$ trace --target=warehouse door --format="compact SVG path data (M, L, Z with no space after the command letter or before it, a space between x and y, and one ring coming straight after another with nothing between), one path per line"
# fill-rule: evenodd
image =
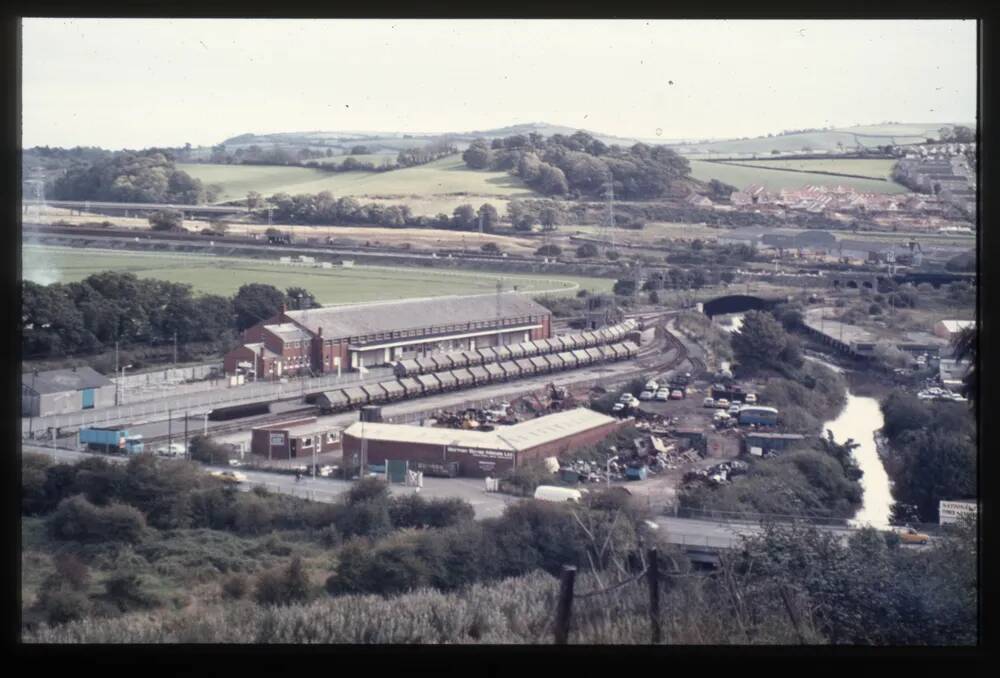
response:
M398 483L405 483L408 469L408 460L387 460L387 471L389 482Z
M82 389L82 409L90 409L94 407L94 389Z

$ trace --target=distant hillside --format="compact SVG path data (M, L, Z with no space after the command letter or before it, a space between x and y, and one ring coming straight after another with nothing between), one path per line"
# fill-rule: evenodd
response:
M928 139L937 139L941 128L948 123L887 123L880 124L770 135L752 138L720 140L710 142L669 144L674 150L686 155L769 155L776 151L780 153L822 152L841 152L887 145L904 145L921 143ZM974 128L975 124L957 123Z

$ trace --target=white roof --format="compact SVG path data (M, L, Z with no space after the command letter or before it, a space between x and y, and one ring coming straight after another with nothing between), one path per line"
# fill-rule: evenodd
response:
M957 332L969 327L975 327L975 320L941 320L940 323L942 323L948 332L953 333Z
M364 422L364 435L365 439L408 443L463 447L480 449L521 451L554 441L564 437L599 427L617 420L586 408L578 408L573 410L540 417L510 426L498 426L491 432ZM355 422L343 433L360 439L362 432L362 422Z

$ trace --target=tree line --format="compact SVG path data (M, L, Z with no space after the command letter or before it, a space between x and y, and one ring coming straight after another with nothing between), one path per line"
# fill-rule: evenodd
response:
M546 195L575 198L604 196L611 180L616 198L635 200L660 198L669 193L674 183L691 175L688 161L669 148L638 143L626 149L616 145L608 145L582 131L569 136L557 134L547 138L539 134L515 135L490 142L480 138L473 141L463 154L467 166L473 169L505 170L521 179L537 191Z
M119 202L198 204L214 201L222 189L215 185L204 185L202 181L176 168L173 157L159 150L145 150L110 153L73 164L53 183L51 195L58 200L85 200Z
M113 348L117 342L123 347L161 344L173 341L175 336L179 345L194 342L215 342L221 348L236 340L237 333L279 312L284 304L290 309L319 306L314 296L303 288L291 287L284 292L270 285L255 283L244 285L231 297L216 295L195 295L191 285L138 277L134 274L108 271L91 275L79 282L42 285L26 280L22 285L22 351L25 359L40 359L97 352Z

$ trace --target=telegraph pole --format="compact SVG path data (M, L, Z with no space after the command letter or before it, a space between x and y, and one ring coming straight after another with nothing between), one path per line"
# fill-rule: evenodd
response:
M174 367L176 367L177 361L177 332L175 331L173 335L173 361Z

